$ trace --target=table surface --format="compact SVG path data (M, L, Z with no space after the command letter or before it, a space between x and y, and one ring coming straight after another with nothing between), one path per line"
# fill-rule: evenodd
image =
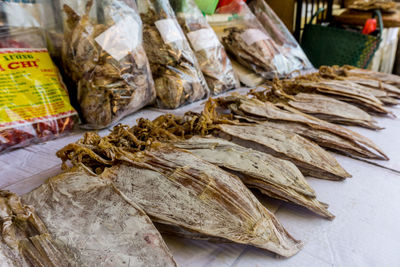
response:
M262 199L293 236L305 243L303 250L290 259L278 258L267 252L248 246L233 244L220 244L204 241L190 240L165 236L166 241L177 262L181 266L316 266L400 266L400 174L393 171L335 154L341 165L354 176L344 182L337 182L308 178L308 181L316 191L320 200L330 204L330 211L336 215L336 219L332 221L325 220L297 206L266 198ZM54 153L63 146L80 138L83 132L78 131L68 136L41 144L31 146L0 155L0 188L8 189L20 194L28 192L42 183L48 178L60 172L60 161ZM356 127L351 128L370 138L387 153L392 160L378 163L390 168L400 171L400 119L385 118L378 118L379 124L387 129L379 131L373 131ZM133 125L138 117L153 119L167 111L153 109L147 109L125 118L122 123ZM181 114L188 110L201 110L201 102L173 111L177 114ZM400 117L400 107L390 109ZM102 130L100 134L106 134L108 130Z
M364 26L367 19L372 18L373 11L359 11L347 9L339 14L333 14L332 18L335 22L339 22L344 24L360 26ZM386 28L393 27L400 27L400 5L398 5L396 11L393 13L382 13L383 26Z

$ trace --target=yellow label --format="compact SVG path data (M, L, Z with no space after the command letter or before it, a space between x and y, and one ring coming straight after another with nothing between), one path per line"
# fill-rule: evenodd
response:
M59 79L58 71L51 59L46 49L0 49L0 128L9 127L16 125L26 124L38 122L50 119L56 119L72 115L76 113L70 104L68 94Z

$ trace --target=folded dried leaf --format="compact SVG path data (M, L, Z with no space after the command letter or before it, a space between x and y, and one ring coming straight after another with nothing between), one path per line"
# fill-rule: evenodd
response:
M333 98L318 94L299 93L292 99L287 102L290 106L300 111L314 116L320 119L334 123L338 123L348 125L356 125L375 130L382 129L374 123L376 122L368 113L355 106Z
M54 240L47 230L45 225L36 213L33 207L22 204L20 197L10 192L0 190L0 225L1 229L0 236L0 260L1 266L42 266L46 267L71 266L78 266L75 261L73 255L68 251L63 249L63 244L58 240Z
M117 126L109 136L101 137L94 133L85 134L85 138L74 144L69 145L56 154L65 161L69 160L75 165L84 166L87 170L113 180L116 186L134 202L139 204L155 221L165 224L178 226L190 231L239 243L253 245L288 257L294 255L301 247L301 243L290 236L270 212L260 203L237 177L226 172L219 168L196 157L191 153L155 142L153 138L179 139L170 127L171 132L160 126L153 127L156 123L152 124L147 121L141 121L138 126L128 129L122 126ZM179 126L177 122L170 117L171 127L173 123L177 133L187 126ZM168 123L168 119L164 120L159 118L158 123ZM143 148L147 149L139 152Z
M337 99L356 104L362 108L368 111L376 113L387 114L391 113L383 107L383 103L378 99L374 96L367 92L360 90L354 90L347 84L339 83L335 80L321 79L319 78L315 81L314 75L309 75L307 76L300 77L293 80L286 80L282 81L282 87L286 93L293 94L302 93L320 93L328 95Z
M120 190L129 198L140 205L153 220L161 224L174 225L189 231L212 237L222 238L233 242L255 246L278 254L282 256L289 257L297 253L302 248L302 243L292 238L277 220L254 196L237 177L226 172L219 168L196 157L191 153L169 147L159 147L150 151L140 152L125 160L131 164L118 165L105 170L101 177L111 179Z
M63 243L63 250L67 251L72 254L76 266L177 266L161 236L152 223L148 216L135 204L114 187L109 180L103 180L86 172L83 168L75 168L58 176L51 178L43 185L22 197L26 202L32 204L37 210L52 235Z
M219 136L242 146L248 147L270 154L279 158L288 160L294 163L300 170L303 174L323 179L336 180L342 180L351 176L339 164L333 156L314 143L296 134L274 128L271 128L256 124L230 125L222 124L218 126L220 130Z
M313 129L321 131L325 131L343 138L352 143L355 148L359 150L362 149L366 151L366 156L374 152L376 159L388 159L386 155L370 140L363 136L355 132L335 124L324 121L310 115L305 114L289 106L283 101L281 99L277 99L274 103L268 101L268 99L263 102L257 99L238 95L233 95L231 96L219 99L221 104L230 108L234 112L241 111L239 115L248 115L262 119L287 122L294 122L303 124Z
M187 150L206 161L214 164L240 177L246 186L251 188L255 188L267 195L303 206L326 218L332 219L335 217L328 212L326 206L317 200L314 191L308 184L301 173L294 164L288 161L276 158L270 155L251 149L239 146L231 142L222 139L209 136L207 137L201 137L195 136L188 140L173 142L173 146Z

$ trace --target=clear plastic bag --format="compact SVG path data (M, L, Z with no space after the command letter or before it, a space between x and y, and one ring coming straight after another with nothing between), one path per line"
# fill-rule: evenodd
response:
M142 44L142 23L133 0L89 0L85 1L73 0L64 0L62 7L62 11L65 18L64 23L60 26L64 29L61 52L62 63L65 73L77 87L76 93L84 128L98 129L108 127L115 124L124 117L153 102L155 98L155 90L147 57ZM48 39L56 43L50 46L56 49L60 46L59 39L53 30L53 38Z
M168 0L137 0L139 10L144 26L143 36L145 49L149 59L157 94L157 107L173 109L204 98L209 95L209 90L197 60L183 32L178 23Z
M275 13L268 5L265 0L252 0L249 5L254 14L277 45L281 47L281 50L291 63L291 71L312 69L313 67L311 63L296 40L284 24Z
M221 44L212 28L208 24L206 19L201 12L193 0L170 0L171 4L177 17L178 21L187 37L195 54L205 78L208 86L212 94L216 95L240 86L239 82L236 76L231 63L222 44Z
M238 62L266 79L271 79L277 77L284 77L293 71L292 63L285 55L282 49L271 37L245 3L241 0L236 0L225 6L218 9L216 14L207 17L210 24L218 34L223 44L227 50Z
M72 131L76 117L76 112L70 104L68 93L63 83L57 68L53 63L47 50L43 31L40 27L40 9L37 4L6 2L0 2L1 19L0 36L0 153L13 149L53 139Z

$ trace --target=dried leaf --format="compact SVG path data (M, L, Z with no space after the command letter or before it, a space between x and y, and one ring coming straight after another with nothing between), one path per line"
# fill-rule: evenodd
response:
M112 185L110 181L96 177L87 173L83 168L75 168L58 176L52 178L43 185L24 196L24 200L35 207L52 235L63 243L63 250L67 251L72 254L77 266L120 266L124 265L143 266L177 266L160 235L146 214L136 204L132 202Z
M267 154L254 150L236 145L234 143L221 139L213 137L198 137L196 136L184 141L173 142L173 146L187 150L206 161L225 169L241 178L244 183L247 187L258 189L266 195L301 205L322 216L331 219L335 217L327 211L326 206L317 200L314 191L308 184L301 173L294 164L288 161L279 159Z

